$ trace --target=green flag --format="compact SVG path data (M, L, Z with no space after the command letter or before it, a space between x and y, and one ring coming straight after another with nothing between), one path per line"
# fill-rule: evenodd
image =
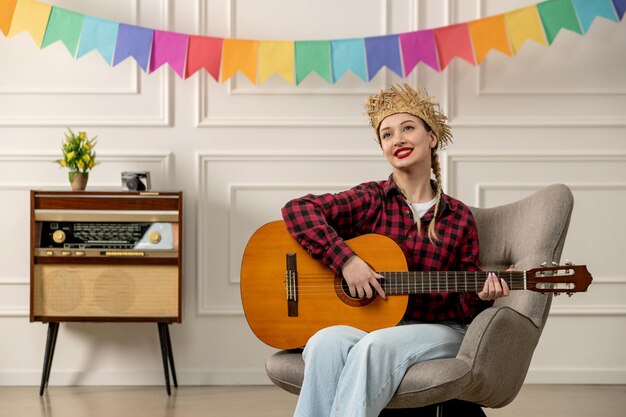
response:
M315 72L329 83L332 83L330 58L331 54L329 41L295 41L295 48L296 74L296 83L300 84L311 72Z
M59 40L61 40L73 57L75 54L83 25L84 15L82 14L53 6L41 47L42 49Z
M567 29L582 35L582 32L574 7L571 0L550 0L537 4L537 6L546 35L549 44L552 44L554 39L561 29Z

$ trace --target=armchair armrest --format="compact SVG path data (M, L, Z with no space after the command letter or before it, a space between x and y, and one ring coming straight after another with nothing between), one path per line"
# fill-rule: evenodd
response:
M524 381L533 352L537 344L542 329L537 327L533 321L511 308L504 306L494 306L484 311L476 317L469 327L459 352L457 358L468 363L471 370L471 380L464 388L462 394L457 398L480 404L487 407L497 408L505 406L513 400L521 388Z

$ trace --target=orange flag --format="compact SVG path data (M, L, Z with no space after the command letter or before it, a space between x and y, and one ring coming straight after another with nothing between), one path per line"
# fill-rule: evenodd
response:
M504 15L500 14L494 16L472 21L469 22L469 29L478 65L483 61L487 54L492 48L502 52L508 56L512 56L512 52L509 43L505 26Z
M223 45L222 66L222 72L221 81L224 82L234 75L237 71L241 71L253 84L256 84L256 76L258 55L259 41L254 40L224 39Z
M3 32L5 36L8 34L13 16L17 0L0 0L0 30Z
M543 28L536 5L518 9L504 14L506 26L514 53L517 54L524 43L528 40L533 40L542 45L546 46L546 40Z

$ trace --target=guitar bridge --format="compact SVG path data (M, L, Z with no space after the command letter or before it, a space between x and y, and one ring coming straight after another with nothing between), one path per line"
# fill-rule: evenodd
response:
M288 310L288 317L298 317L298 285L297 272L296 253L286 253L286 290Z

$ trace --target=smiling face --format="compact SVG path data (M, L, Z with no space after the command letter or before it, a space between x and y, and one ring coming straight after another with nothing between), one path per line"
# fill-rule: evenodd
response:
M379 130L379 135L381 147L386 158L395 170L410 170L420 167L427 169L430 173L431 163L431 150L437 146L437 138L431 130L426 128L426 124L422 120L415 116L405 113L397 113L387 117L381 122Z

